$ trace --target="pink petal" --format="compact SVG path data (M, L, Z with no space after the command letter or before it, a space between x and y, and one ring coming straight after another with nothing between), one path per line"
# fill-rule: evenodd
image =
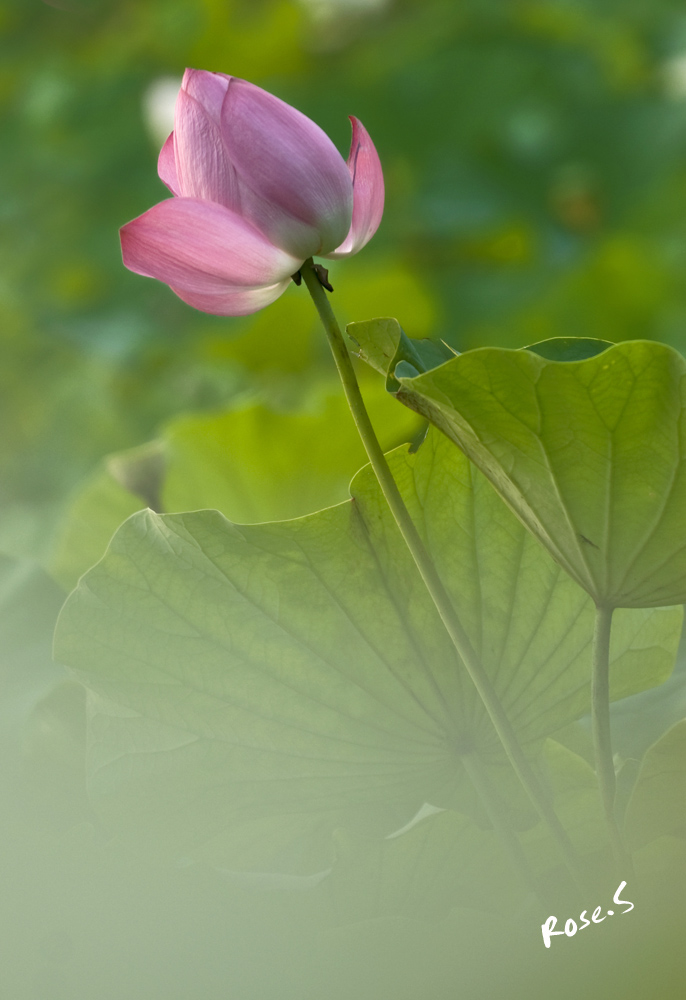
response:
M222 108L222 131L226 147L241 184L240 210L276 243L302 259L312 255L325 253L339 245L348 231L352 215L352 187L350 175L342 158L329 138L315 123L289 105L263 90L241 79L232 78Z
M176 166L174 146L174 132L172 132L164 144L160 153L158 160L158 175L163 182L174 195L180 195L180 189Z
M357 253L372 237L378 229L383 214L384 202L384 183L381 165L377 152L367 131L357 118L350 116L353 132L350 152L347 163L352 178L353 190L353 209L350 229L344 241L332 252L321 255L331 259L336 259Z
M176 106L174 138L175 158L181 197L196 198L220 204L230 208L237 208L239 204L238 187L235 173L223 142L220 126L215 119L197 99L183 89L179 93Z
M200 103L211 118L219 125L221 121L221 110L231 77L224 74L200 70L186 69L182 82L181 88L190 96Z
M194 308L207 313L222 316L241 316L256 312L275 301L286 289L291 282L290 276L284 280L275 284L254 289L228 290L219 294L201 293L189 291L170 286L177 296Z
M273 245L258 231L234 212L222 206L194 199L172 198L158 204L122 228L121 236L124 265L136 273L156 278L170 285L180 296L223 297L229 292L245 292L272 288L287 281L301 266L302 260L295 259Z

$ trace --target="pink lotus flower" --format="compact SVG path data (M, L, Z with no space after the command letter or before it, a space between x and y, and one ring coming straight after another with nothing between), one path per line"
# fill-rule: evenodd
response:
M182 300L202 311L219 315L243 315L257 311L280 296L306 259L314 255L334 259L356 254L375 234L383 214L384 188L380 162L372 141L361 123L353 116L351 150L346 163L325 133L302 113L258 87L239 78L204 71L186 70L176 104L175 128L160 152L157 173L175 197L161 202L120 229L124 263L131 271L166 282Z

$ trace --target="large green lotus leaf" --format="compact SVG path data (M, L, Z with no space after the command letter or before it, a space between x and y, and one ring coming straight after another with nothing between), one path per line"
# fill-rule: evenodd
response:
M339 921L370 920L393 916L415 919L442 918L455 906L510 912L520 907L525 893L494 831L481 828L470 817L448 810L425 818L401 835L373 839L341 830L336 832L334 838L336 856L331 874L319 887L318 891L330 895L334 911Z
M365 454L343 394L338 391L325 396L307 411L279 413L261 404L213 416L182 417L168 425L165 435L169 467L163 493L163 508L170 512L214 507L236 522L250 523L299 517L346 498L350 479L365 462ZM414 414L397 415L398 408L381 388L369 388L365 393L367 406L385 448L411 440L420 426Z
M625 828L630 842L634 847L639 848L660 837L680 836L686 838L686 720L683 720L669 730L645 755L625 816Z
M67 829L81 821L93 820L87 797L84 778L86 738L85 690L81 684L69 678L57 684L38 701L26 721L22 736L22 769L24 780L24 794L40 806L41 814L50 816L53 822L62 822Z
M658 687L634 695L613 706L612 715L613 747L615 754L634 764L637 773L638 765L649 748L654 744L673 726L686 717L686 664L681 656L677 656L678 667L666 682Z
M497 788L514 799L520 792L492 727L409 558L368 466L352 481L353 500L291 522L235 526L214 510L169 516L138 512L119 529L102 561L85 576L63 610L56 634L56 656L74 669L90 691L90 792L110 824L139 840L149 834L156 850L205 857L233 869L232 837L246 841L240 830L261 829L265 845L261 866L287 865L278 838L310 844L292 865L299 871L318 871L329 862L330 832L338 826L388 833L410 818L424 801L478 814L460 764L460 753L478 753ZM433 432L416 455L401 447L389 455L394 474L460 614L461 620L521 739L534 752L541 739L589 711L592 602L509 512L484 478L447 439ZM612 684L623 693L661 682L671 669L681 624L681 609L638 610L618 613L612 648ZM255 835L250 865L260 867L260 848Z
M593 357L577 362L550 361L533 352L488 348L468 352L417 378L402 379L398 397L442 429L480 468L519 517L565 569L598 601L617 607L645 607L681 603L686 600L686 362L676 351L657 342L623 342Z
M306 411L279 413L261 404L218 414L179 417L164 428L161 440L108 457L75 494L63 522L50 566L54 577L69 590L103 554L115 530L130 514L147 506L168 511L215 508L239 523L289 519L338 502L346 497L350 479L366 457L343 396L338 392L322 397ZM365 390L369 411L385 446L390 447L415 437L419 426L416 416L397 406L381 387Z
M147 506L159 509L161 482L164 474L162 442L151 442L143 446L108 456L75 492L59 529L49 564L51 575L67 590L72 589L80 576L98 560L105 550L116 528L133 513Z
M456 906L512 913L524 904L530 892L513 868L494 830L477 825L470 817L448 810L425 817L404 831L379 840L338 830L335 836L336 858L330 878L317 891L331 893L338 914L349 919L376 919L384 916L441 917ZM604 822L594 774L586 762L553 740L546 741L543 758L545 770L555 807L580 856L604 850L607 846ZM559 852L546 826L539 822L521 837L532 871L541 879L541 885L548 885L551 872L559 866Z

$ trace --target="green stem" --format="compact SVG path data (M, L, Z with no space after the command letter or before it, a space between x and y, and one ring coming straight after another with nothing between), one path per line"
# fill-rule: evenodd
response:
M475 754L465 754L460 758L465 770L486 811L488 817L524 887L535 894L539 901L542 902L540 888L517 835L509 823L498 795L494 791L481 761Z
M614 856L622 877L624 872L631 872L631 860L624 843L617 821L615 807L616 780L611 739L610 714L609 659L613 608L597 606L595 620L592 655L592 729L597 777L609 836Z
M577 879L577 858L567 834L534 774L498 697L460 622L447 592L408 512L375 433L363 401L348 349L311 259L301 267L302 277L314 302L327 335L350 409L373 470L396 523L442 621L478 692L511 763L539 815L549 828L571 873Z

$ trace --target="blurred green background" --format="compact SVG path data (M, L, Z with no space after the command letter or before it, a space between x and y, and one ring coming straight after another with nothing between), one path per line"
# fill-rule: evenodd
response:
M235 0L1 0L0 140L3 153L0 174L0 422L0 549L16 554L44 552L65 497L103 454L144 442L177 412L214 410L246 397L296 402L315 379L331 375L325 348L303 289L291 288L280 301L251 319L216 319L191 311L164 286L128 273L121 264L117 228L168 194L156 176L156 156L167 128L175 82L187 65L241 75L281 96L315 119L347 154L351 112L362 118L380 151L388 189L385 216L379 233L360 256L335 268L335 304L343 321L395 314L410 335L442 337L461 350L489 343L516 347L555 335L659 339L686 348L686 8L673 0Z
M168 195L156 174L157 153L171 126L173 98L185 66L224 71L261 85L314 118L347 155L350 113L359 117L372 135L384 167L387 206L379 233L358 257L332 266L333 304L342 322L393 314L412 337L441 337L460 351L491 343L516 348L554 335L658 339L686 351L686 6L675 0L54 0L0 0L0 719L2 842L0 933L19 958L9 992L42 1000L81 996L81 983L69 978L70 937L60 936L65 904L84 939L98 985L84 991L90 997L223 996L227 964L211 965L226 943L217 930L228 915L225 890L178 875L171 881L127 860L107 876L91 845L91 817L83 789L83 691L50 662L51 631L66 590L102 550L114 526L162 486L154 483L157 437L169 463L162 499L167 510L213 503L237 520L292 516L346 498L345 483L364 460L337 392L327 348L304 288L291 287L277 303L253 317L226 320L194 312L162 285L127 272L121 263L117 228ZM639 734L633 716L618 734L620 752L639 753L686 710L683 678L653 696L655 711ZM367 371L359 372L387 446L416 434L416 426ZM426 985L431 956L404 982L403 949L414 931L384 928L397 977L396 996L417 995ZM276 986L239 968L237 997L304 996L301 986ZM184 942L191 916L202 911L197 960L167 967L170 940ZM127 952L140 993L121 985L117 949ZM312 996L333 996L330 964L319 974ZM342 969L350 951L367 945L364 928L340 950ZM242 913L262 928L265 907L244 902ZM452 998L459 969L434 972ZM378 998L380 991L362 977L353 995ZM105 456L143 446L123 467ZM139 925L131 921L127 892L135 884ZM431 947L449 954L450 926ZM302 482L305 453L315 480ZM204 478L227 455L222 476ZM165 941L150 930L168 919ZM288 938L280 944L285 965L292 955ZM521 969L522 996L532 995ZM27 994L20 982L32 970Z

